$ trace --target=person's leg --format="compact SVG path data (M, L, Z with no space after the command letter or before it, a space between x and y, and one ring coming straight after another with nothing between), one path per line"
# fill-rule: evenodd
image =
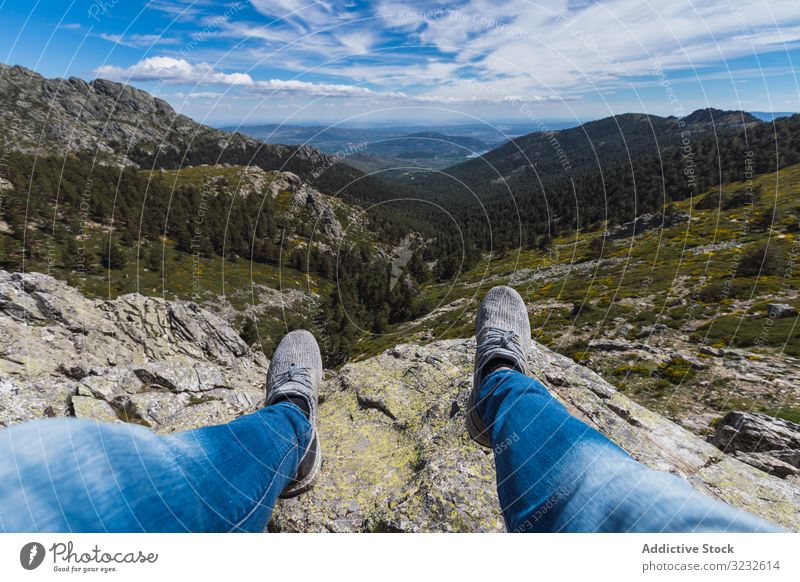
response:
M611 531L663 532L720 531L742 532L781 531L776 526L695 491L689 484L670 474L650 469L635 460L607 438L570 414L539 381L509 369L499 369L484 377L477 400L477 408L488 429L496 463L498 494L508 530L514 532L578 532Z
M142 532L169 531L264 531L275 501L296 474L312 433L311 423L296 405L283 401L225 424L163 436L137 425L101 423L74 419L55 419L29 422L0 431L0 531Z

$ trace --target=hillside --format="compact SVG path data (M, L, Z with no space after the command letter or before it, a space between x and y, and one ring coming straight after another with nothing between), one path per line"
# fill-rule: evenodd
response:
M543 238L556 236L568 230L593 228L602 220L617 224L635 219L638 214L658 211L663 204L696 196L725 183L746 180L749 175L772 172L800 162L800 115L779 119L770 124L743 113L700 110L683 119L627 114L588 123L577 128L529 135L511 141L497 149L416 184L416 197L427 204L418 205L419 210L428 205L441 209L438 214L452 218L442 221L443 237L449 237L451 247L463 236L471 239L483 251L537 246Z
M346 164L335 156L329 156L308 145L274 145L237 133L214 129L177 113L167 102L126 84L98 78L88 82L76 77L47 79L35 72L20 66L11 66L0 63L0 134L6 151L40 156L89 155L98 162L113 165L129 165L146 169L173 169L204 164L213 165L223 164L256 166L266 171L286 171L294 173L323 191L356 200L378 197L387 198L391 195L382 182Z
M31 418L70 416L114 422L136 422L164 433L222 422L259 408L263 401L263 383L268 363L262 354L249 348L225 321L190 302L173 302L131 294L109 301L87 300L75 289L42 274L14 274L0 270L0 324L6 332L0 353L0 426L10 426ZM504 529L494 491L492 456L469 441L464 428L464 409L470 384L474 340L452 340L427 345L401 344L378 356L325 374L319 423L325 460L317 487L308 494L278 504L269 528L274 531L496 531ZM577 414L648 465L680 475L699 490L798 531L799 525L800 483L794 475L772 476L737 459L755 455L762 463L799 444L790 439L797 426L780 425L746 413L721 425L714 438L728 453L631 401L594 373L534 342L530 353L536 375L553 387L555 395ZM755 426L770 439L755 452L739 437Z
M485 182L496 183L501 180L512 183L519 177L533 178L533 166L541 176L557 175L566 171L578 172L605 167L639 157L656 155L665 148L673 147L681 143L682 135L691 135L694 141L707 135L722 134L762 123L749 113L707 109L695 111L682 119L635 113L618 115L586 123L577 127L548 133L537 132L516 138L476 159L450 169L455 177L466 180L468 184L475 185ZM558 148L564 151L563 156L557 153Z
M445 281L427 280L418 299L428 314L417 320L392 327L386 337L364 338L361 350L370 355L390 347L398 336L410 341L470 337L480 297L493 285L509 284L517 288L527 301L535 340L614 380L625 395L700 434L707 434L720 414L733 409L756 410L800 422L800 358L797 314L800 309L800 271L796 266L800 228L800 166L791 166L778 173L756 176L750 184L734 182L684 201L666 205L659 212L641 215L637 221L614 227L601 222L595 228L569 232L548 240L544 249L511 249L484 255L476 265Z
M209 306L238 328L249 325L248 340L270 353L284 327L340 326L329 330L335 342L330 357L344 358L351 352L339 344L360 325L370 329L388 320L399 321L411 297L393 291L391 271L393 246L383 240L379 225L363 210L322 192L291 172L266 172L255 166L207 165L152 171L92 164L84 158L34 157L11 153L0 190L3 203L0 219L0 268L47 272L70 282L92 297L112 298L133 291L169 298L189 299ZM349 314L339 310L340 296L347 297Z

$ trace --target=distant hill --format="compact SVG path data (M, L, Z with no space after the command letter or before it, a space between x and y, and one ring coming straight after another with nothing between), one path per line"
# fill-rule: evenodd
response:
M789 117L797 114L797 112L759 112L750 112L751 115L761 120L770 122L776 119L785 117Z
M441 222L442 249L459 249L463 239L481 249L504 249L545 244L549 237L577 228L583 229L600 221L615 223L630 221L643 212L653 212L667 202L682 200L726 182L744 181L750 175L769 172L800 162L800 115L778 119L773 123L762 122L748 113L712 109L695 112L683 119L640 114L625 114L590 122L578 127L545 133L532 133L512 140L478 158L460 164L416 182L414 197L447 212L451 217Z
M694 112L683 119L635 113L624 114L589 122L577 127L549 133L536 132L516 138L477 159L468 161L449 170L453 175L470 183L505 180L513 184L516 178L524 180L532 179L535 173L547 177L561 173L567 168L574 172L605 167L610 164L645 155L657 155L663 148L679 144L685 131L693 142L706 135L729 131L762 123L747 112L724 111L716 109L702 109Z
M266 124L226 128L230 130L235 129L250 136L270 142L311 145L328 154L342 158L348 164L367 172L372 172L401 167L414 167L440 169L457 164L499 145L508 139L507 132L489 125L443 125L430 129L419 126L355 127L325 126L320 125L304 126ZM511 132L522 130L524 126L512 126L508 128Z

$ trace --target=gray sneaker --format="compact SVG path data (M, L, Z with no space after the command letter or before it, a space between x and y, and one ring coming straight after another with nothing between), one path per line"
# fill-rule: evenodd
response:
M312 334L304 330L297 330L289 333L283 338L274 352L267 374L266 387L266 406L281 401L291 401L303 409L309 419L313 433L294 479L281 494L281 498L293 497L310 489L320 469L322 456L317 433L317 413L319 388L322 375L322 362L319 348Z
M491 447L489 432L476 407L477 399L482 380L499 364L515 369L524 374L528 374L528 353L531 341L531 333L527 310L523 298L513 289L506 286L498 286L491 289L484 298L479 308L476 321L477 340L473 389L469 397L467 408L466 423L469 435L476 442L487 447Z

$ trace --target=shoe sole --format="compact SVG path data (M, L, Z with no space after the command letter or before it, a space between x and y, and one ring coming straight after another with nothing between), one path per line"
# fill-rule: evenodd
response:
M308 474L300 480L290 483L278 497L282 499L288 499L299 495L313 488L314 483L321 467L322 457L322 452L320 448L319 440L316 429L314 435L316 450L316 454L314 464Z
M466 425L468 433L472 440L487 448L492 448L488 430L483 421L479 415L475 405L475 388L470 393L467 404Z

